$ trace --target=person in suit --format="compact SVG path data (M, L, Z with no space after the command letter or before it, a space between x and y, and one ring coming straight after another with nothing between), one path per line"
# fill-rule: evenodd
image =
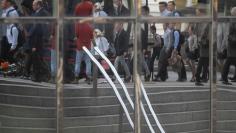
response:
M195 85L198 86L202 86L204 85L200 82L207 82L208 80L208 75L209 69L208 71L209 61L209 44L210 32L209 34L210 28L210 24L208 23L200 23L196 25L197 35L200 47L200 57L198 63L195 77L196 79ZM197 8L196 11L197 16L204 16L206 13L206 9L202 8ZM202 77L200 76L201 74L202 72Z
M39 82L40 82L44 79L41 78L42 74L44 74L42 69L44 68L42 65L42 52L44 41L45 41L47 36L45 36L47 25L43 24L34 24L30 26L29 30L26 35L27 35L29 45L30 45L31 50L31 54L28 65L32 64L33 70L32 75L33 73L32 81ZM43 8L43 4L41 0L34 0L32 5L34 12L32 16L37 17L47 16L50 14Z
M114 64L114 65L117 71L118 69L119 64L121 64L122 68L123 66L125 72L125 76L126 76L124 81L126 82L130 82L131 78L131 76L127 63L125 62L125 58L123 58L127 55L129 40L128 35L126 31L125 31L123 27L123 23L116 23L115 26L115 30L116 34L115 37L115 41L114 45L116 52L116 58Z
M233 84L228 81L228 75L230 67L230 65L232 65L236 66L236 41L235 37L236 33L236 24L234 23L230 23L228 37L227 53L227 57L224 63L223 67L222 76L221 74L222 78L222 83L227 85L231 85ZM234 7L233 9L232 7L231 14L232 16L236 16L236 7Z
M173 33L173 31L174 25L170 23L171 24L166 24L167 27L165 31L164 32L163 38L164 42L164 44L160 52L159 60L158 65L157 75L155 75L155 77L154 81L166 81L166 80L168 77L167 67L168 65L168 58L170 57L171 53L174 40Z
M14 57L13 57L15 52L16 52L18 45L18 41L17 41L19 33L17 29L16 24L6 24L8 25L3 25L3 35L1 42L1 58L5 60L11 62L9 63L14 63L15 61ZM3 10L2 16L3 18L8 17L19 17L19 15L15 8L14 7L15 1L13 0L4 0L2 1L1 2L1 6Z
M125 7L122 0L113 0L114 12L115 10L114 15L115 16L129 16L130 14L130 10Z

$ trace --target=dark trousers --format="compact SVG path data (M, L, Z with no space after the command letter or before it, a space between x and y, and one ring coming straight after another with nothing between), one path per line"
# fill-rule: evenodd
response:
M160 78L161 80L165 81L168 76L167 69L168 63L168 59L170 56L171 51L166 52L166 48L163 47L161 50L158 64L158 69L157 73L156 78Z
M157 47L153 49L153 51L150 62L149 67L150 72L153 73L154 69L154 63L156 58L160 59L159 58L161 50L161 47Z
M11 45L12 44L9 44L6 36L4 36L3 38L2 36L1 45L1 59L3 59L5 61L9 61L10 63L14 63L15 62L14 55L16 51L17 50L10 51Z
M196 81L199 82L200 82L201 77L200 76L202 71L202 77L203 79L207 79L208 75L208 70L209 62L209 58L207 57L200 57L199 60L197 67L196 73L195 77L196 75Z
M25 58L24 71L24 76L29 77L31 72L32 62L32 54L31 50L27 50L25 54Z
M36 52L32 52L31 57L29 61L30 63L28 64L32 63L32 69L33 67L32 75L32 79L38 81L44 80L42 79L43 75L44 73L45 75L45 71L43 69L44 67L43 66L44 64L41 57L42 57L39 51L34 51Z
M222 77L223 81L228 81L228 75L230 67L230 65L235 65L236 67L236 57L227 57L224 64L222 73Z
M187 76L185 66L182 58L181 60L182 65L183 64L181 68L179 69L181 69L178 73L178 75L179 79L183 79L183 80L187 79Z

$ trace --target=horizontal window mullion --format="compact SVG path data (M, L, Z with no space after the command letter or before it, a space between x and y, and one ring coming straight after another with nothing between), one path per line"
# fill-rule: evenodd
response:
M142 17L138 20L143 23L143 22L154 23L166 23L175 22L173 23L182 22L180 23L185 22L212 22L212 17L208 16L204 17Z
M217 19L218 22L236 22L236 17L230 16L219 16Z
M38 23L53 22L57 20L57 18L55 17L25 17L9 18L1 18L0 16L0 23Z

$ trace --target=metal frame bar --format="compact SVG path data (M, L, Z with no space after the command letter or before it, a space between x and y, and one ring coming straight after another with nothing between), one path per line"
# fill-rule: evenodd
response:
M218 14L218 0L213 0L211 1L212 15L212 21L211 38L211 43L209 51L210 55L209 57L210 71L210 101L211 105L210 124L210 133L215 133L216 131L216 91L217 93L216 84L217 80L216 69L216 61L217 59L216 54L217 48L216 43L217 43L215 38L217 37L217 28L218 22L217 24L218 18L217 20Z
M63 64L64 66L63 52L64 46L63 48L64 40L63 36L64 30L64 25L63 21L64 13L64 0L59 0L57 4L57 11L56 15L57 25L56 31L57 35L56 41L57 43L56 47L57 61L57 67L56 86L56 92L57 100L56 109L57 113L56 120L56 132L59 133L63 133L64 131L64 98L63 93L64 95L63 88L63 83L64 73L63 68L64 70Z

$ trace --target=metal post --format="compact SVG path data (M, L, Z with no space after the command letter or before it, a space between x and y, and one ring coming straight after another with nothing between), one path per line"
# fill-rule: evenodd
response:
M98 72L98 68L96 64L94 62L93 64L93 88L91 92L93 96L97 96L97 82ZM98 59L98 56L95 55L95 58Z
M138 54L140 49L138 45L140 45L141 39L141 32L140 34L141 29L140 28L141 26L139 22L139 18L141 15L141 0L137 0L139 1L135 3L135 12L136 20L134 26L135 27L134 32L134 60L133 64L134 68L134 73L133 77L135 84L135 113L134 111L135 115L134 120L135 120L134 125L134 133L141 133L141 85L140 81L141 81L139 73L138 62Z
M63 26L64 8L64 0L59 0L57 3L57 11L56 15L57 19L57 29L56 27L57 33L56 47L57 59L57 68L56 85L56 92L57 100L56 109L57 113L56 124L56 132L59 133L63 133L64 127L64 105L63 100L64 102L63 95L63 58L63 47L64 43L63 36L63 30L64 24Z
M211 2L212 14L212 25L210 49L210 61L209 59L210 67L210 79L211 99L211 112L210 127L211 133L215 133L216 131L216 78L217 80L216 71L216 39L215 39L217 35L216 33L217 31L217 25L218 7L218 0L214 0Z
M120 109L119 113L120 111L119 122L119 133L123 133L123 114L124 112L122 106L120 104Z

